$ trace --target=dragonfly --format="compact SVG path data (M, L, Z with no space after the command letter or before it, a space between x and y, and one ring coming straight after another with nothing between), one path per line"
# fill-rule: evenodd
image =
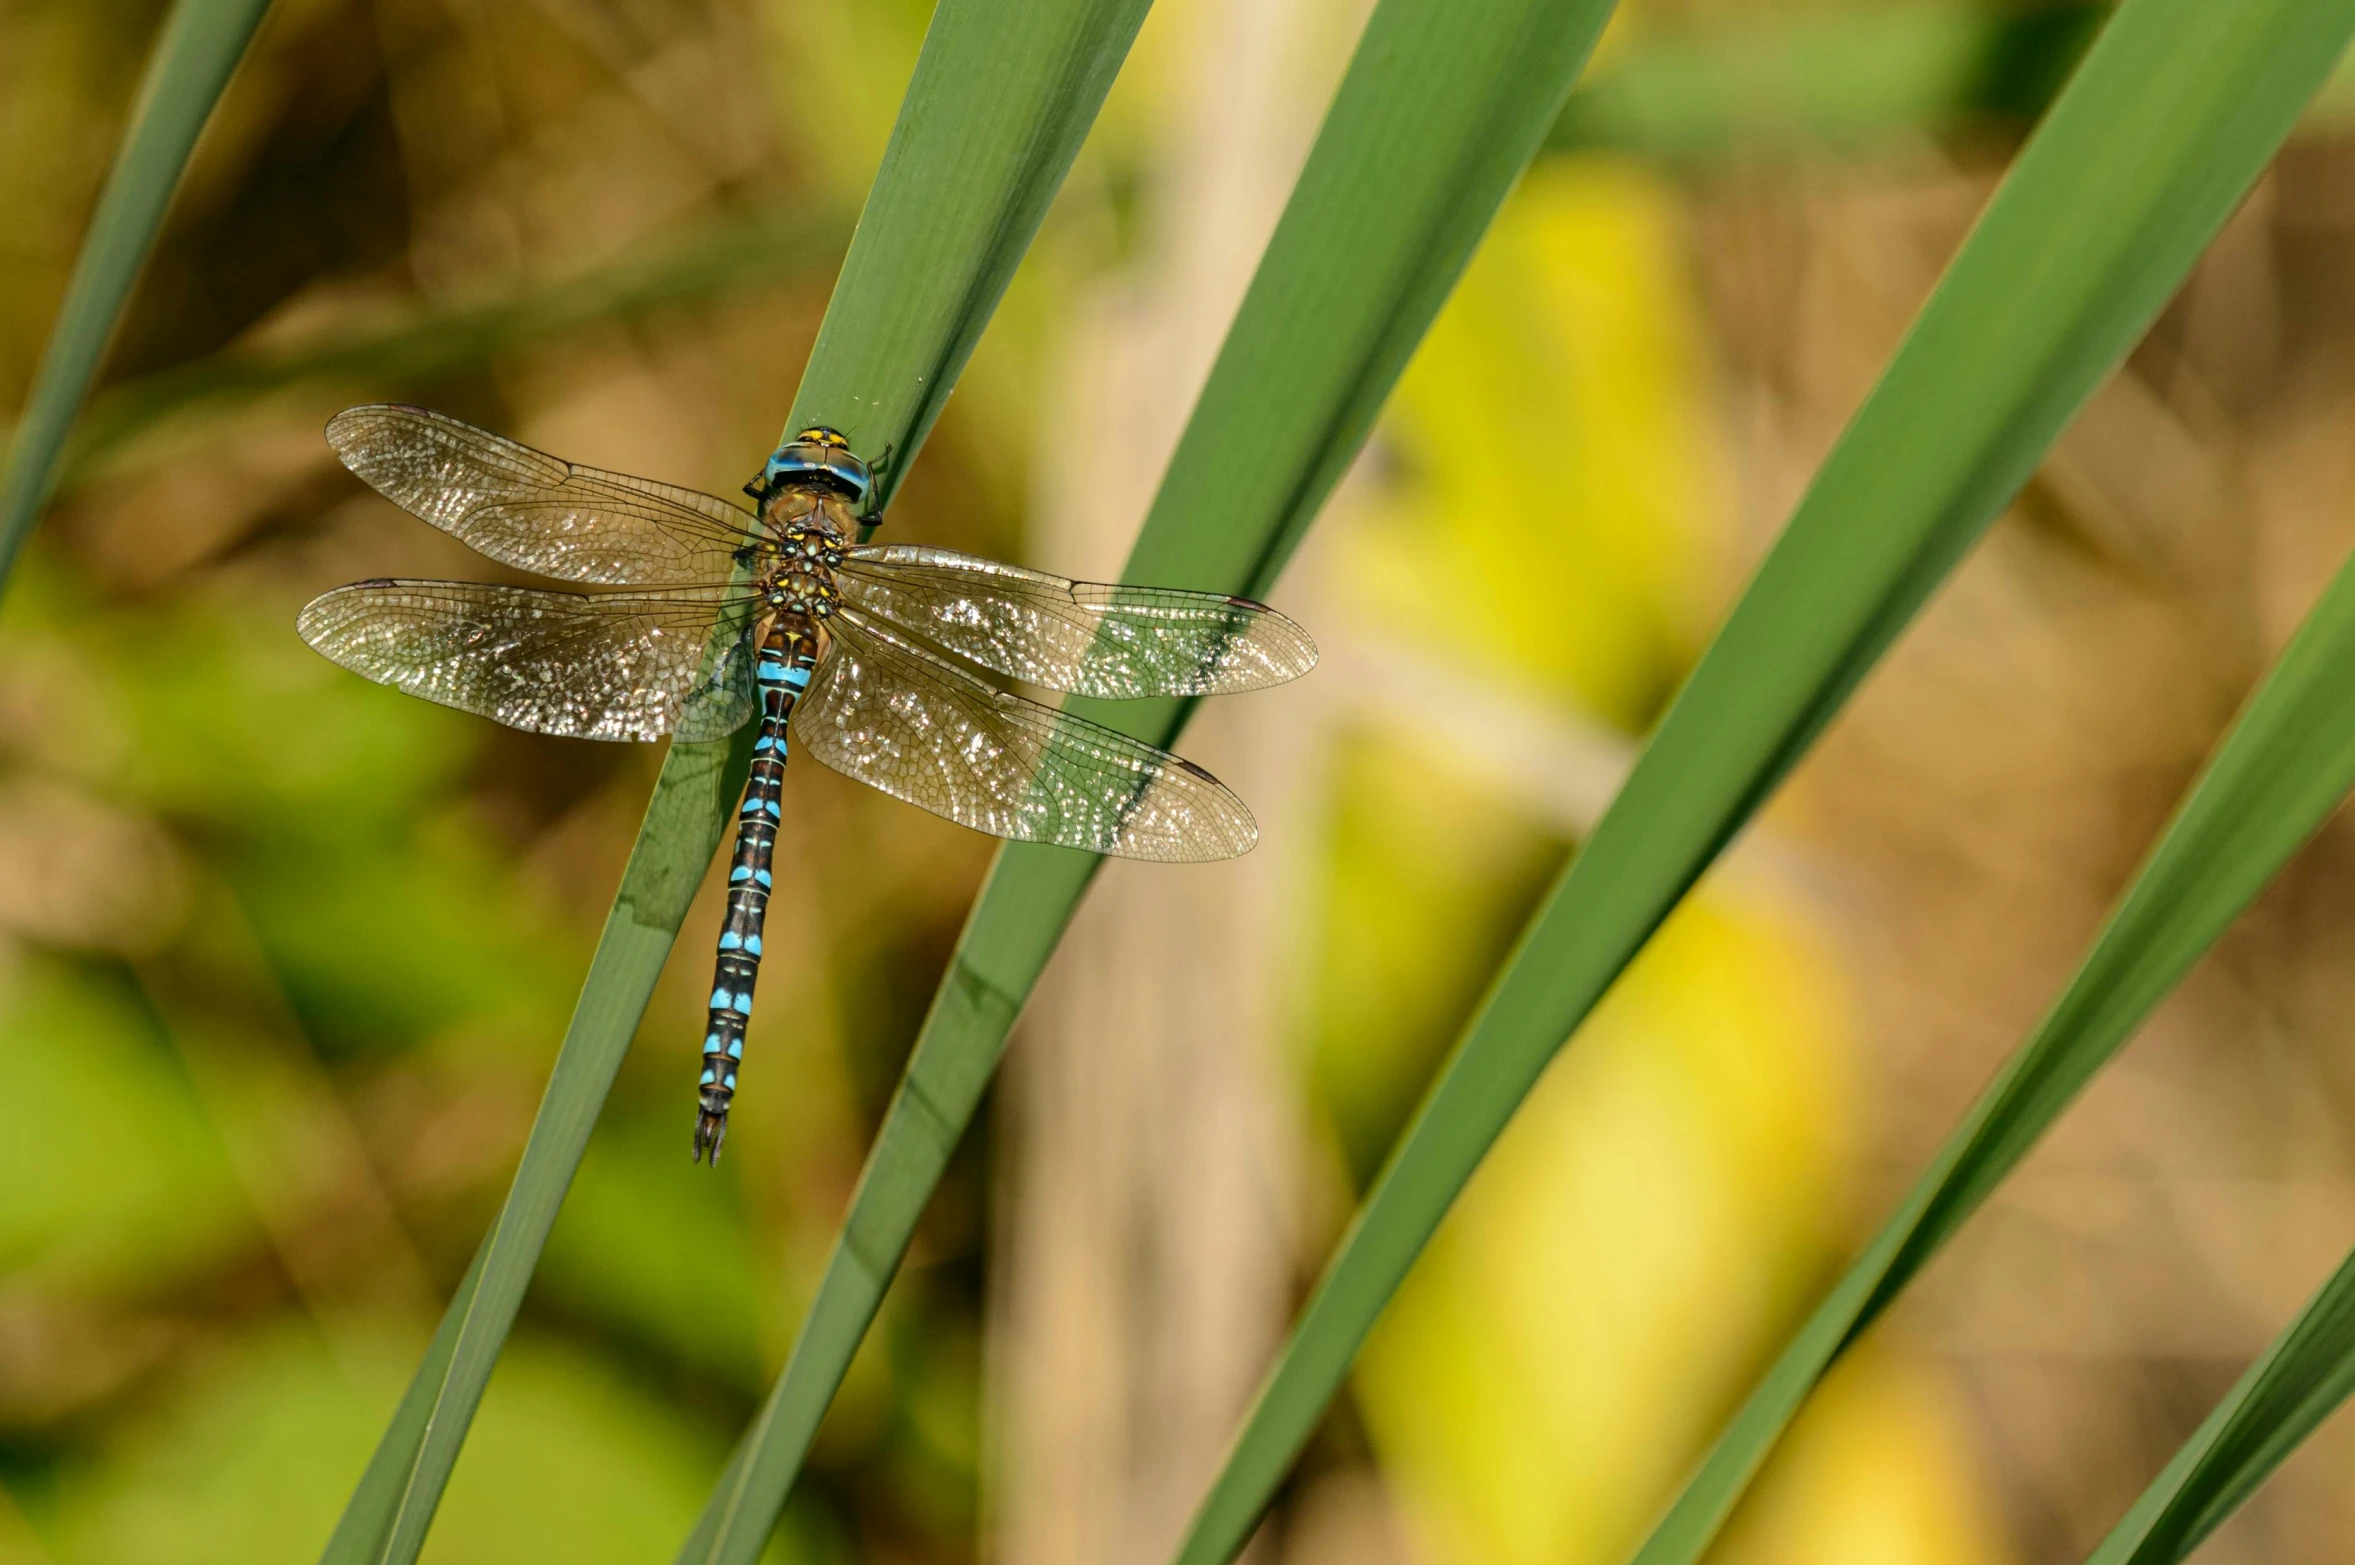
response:
M1098 698L1193 697L1265 688L1307 673L1318 653L1302 626L1258 601L1226 594L1072 580L943 549L854 541L876 522L877 472L831 427L811 427L780 446L745 490L757 510L666 483L575 465L423 407L372 404L338 413L325 432L342 463L389 500L504 566L599 591L577 592L475 582L375 579L328 591L301 610L297 628L312 648L362 677L523 730L604 741L716 741L758 720L730 865L702 1058L692 1155L717 1164L737 1083L762 952L789 739L824 764L897 798L993 836L1165 863L1219 860L1249 851L1258 828L1241 800L1197 764L1004 687L1009 682Z

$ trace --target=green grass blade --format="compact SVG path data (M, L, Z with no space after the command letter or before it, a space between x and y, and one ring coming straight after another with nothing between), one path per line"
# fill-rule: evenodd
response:
M50 490L61 451L186 165L191 150L261 19L268 0L177 0L156 45L132 112L130 131L105 185L0 476L0 588L4 586L21 546Z
M1183 1565L1218 1565L1238 1550L1341 1381L1364 1337L1459 1192L1554 1054L1664 917L1790 767L1917 608L2030 474L2052 439L2138 336L2262 167L2355 29L2351 0L2126 0L2012 170L1591 838L1546 902L1387 1166L1309 1302L1179 1554Z
M2222 742L2062 995L1971 1110L1893 1217L1848 1270L1772 1367L1637 1556L1640 1565L1697 1560L1801 1405L1837 1357L1921 1270L2238 914L2355 786L2355 685L2344 673L2355 661L2355 562L2340 571Z
M1068 168L1144 15L1147 0L942 0L787 425L818 418L854 434L864 452L892 446L903 463L921 440ZM478 1285L453 1299L443 1331L457 1323L446 1358L430 1351L328 1549L327 1565L414 1561L597 1114L742 786L752 730L731 744L672 745L512 1187L487 1242Z
M1610 11L1609 0L1502 0L1470 11L1447 0L1381 0L1191 418L1126 570L1127 579L1250 594L1264 593L1362 443L1380 406L1523 166L1537 148ZM924 1205L977 1106L1014 1022L1100 861L1068 850L1011 845L1003 849L961 936L866 1167L791 1359L679 1559L686 1565L749 1565L774 1523L820 1421L902 1258ZM1162 744L1175 739L1187 709L1174 703L1086 704L1088 715Z
M404 1475L399 1467L422 1442L426 1423L432 1414L434 1389L446 1379L459 1331L478 1288L489 1247L487 1234L453 1296L453 1302L429 1343L420 1368L395 1411L390 1424L326 1548L324 1557L330 1560L364 1558L368 1540L388 1533Z
M832 425L863 455L891 454L879 477L878 507L887 501L937 416L1095 119L1149 7L1150 0L942 0L932 18L913 76L782 436L816 423Z
M2351 1253L2292 1323L2245 1374L2088 1559L2088 1565L2171 1565L2188 1557L2355 1388L2355 1253Z

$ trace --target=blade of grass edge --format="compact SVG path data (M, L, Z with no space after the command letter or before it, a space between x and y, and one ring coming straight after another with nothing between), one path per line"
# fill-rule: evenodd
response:
M855 435L863 451L892 447L903 471L964 363L1086 134L1150 0L1026 0L1012 11L1002 0L941 0L786 427L819 418ZM324 1565L409 1565L418 1551L594 1122L744 782L751 729L726 744L672 745L507 1199L489 1234L477 1284L453 1297L442 1330L457 1322L446 1357L430 1350L323 1555Z
M1891 1219L1856 1259L1761 1380L1635 1557L1637 1565L1666 1565L1700 1558L1813 1388L1845 1350L1920 1272L2207 949L2355 786L2355 685L2344 673L2355 660L2355 560L2343 566L2214 752L2064 991L1972 1108Z
M446 1375L461 1324L478 1288L491 1237L486 1234L424 1353L420 1368L410 1382L327 1546L325 1558L351 1557L348 1552L388 1530L402 1475L397 1466L409 1450L422 1441L425 1424L433 1410L433 1392Z
M2087 1565L2172 1565L2188 1557L2355 1388L2355 1251L2351 1253L2293 1321L2248 1370L2087 1560Z
M178 0L162 29L132 109L130 128L104 186L0 475L0 590L4 588L25 538L50 492L61 453L129 295L150 250L195 143L262 18L268 0Z
M1125 579L1263 596L1369 432L1379 408L1515 180L1540 145L1611 10L1610 0L1505 0L1469 11L1446 0L1382 0L1371 19L1176 451L1124 573ZM964 928L870 1156L789 1361L679 1556L682 1565L751 1565L774 1525L817 1428L900 1263L925 1204L980 1101L1012 1026L1101 860L1071 851L1011 843L1002 850ZM1073 703L1091 717L1162 745L1173 742L1190 711L1184 702Z
M1181 1565L1220 1565L1239 1550L1340 1383L1368 1331L1479 1162L1565 1040L1667 914L1813 740L1883 650L2029 475L2058 431L2137 338L2264 165L2355 29L2349 0L2275 0L2218 8L2200 0L2126 0L2021 155L1588 842L1540 909L1328 1265L1177 1555Z

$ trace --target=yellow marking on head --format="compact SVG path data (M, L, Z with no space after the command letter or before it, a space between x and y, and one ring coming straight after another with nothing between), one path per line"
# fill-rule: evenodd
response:
M797 437L798 442L815 443L837 449L848 449L847 439L832 428L824 426L814 426L801 432Z

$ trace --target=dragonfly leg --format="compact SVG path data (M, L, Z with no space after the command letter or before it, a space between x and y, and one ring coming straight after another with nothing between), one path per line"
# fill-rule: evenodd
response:
M772 860L780 817L789 719L793 705L808 682L815 655L815 638L777 626L764 640L757 669L763 708L730 864L728 898L719 942L698 1094L699 1108L693 1142L694 1159L716 1163L724 1140L760 964L765 913L773 885Z
M878 490L882 478L892 470L896 448L896 442L886 444L880 455L867 465L871 480L877 481ZM856 519L857 525L862 528L877 526L882 522L882 511L874 505L874 492L870 491L868 504L870 508L863 511Z

